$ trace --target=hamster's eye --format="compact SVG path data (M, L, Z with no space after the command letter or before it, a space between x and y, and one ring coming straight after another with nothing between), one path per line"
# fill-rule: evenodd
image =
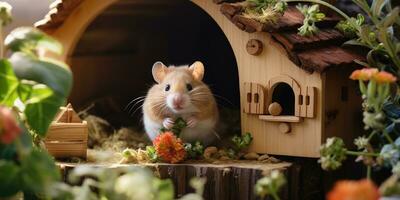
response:
M167 84L165 88L165 91L169 91L170 89L170 84Z
M187 90L190 91L193 89L192 85L190 84L186 84Z

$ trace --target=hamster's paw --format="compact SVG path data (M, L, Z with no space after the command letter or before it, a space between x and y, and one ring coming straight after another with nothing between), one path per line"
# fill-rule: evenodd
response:
M171 129L172 128L174 124L174 120L171 118L168 118L164 119L163 123L163 127L167 129Z
M193 117L189 117L187 120L187 126L190 128L192 128L196 126L198 122L197 118Z

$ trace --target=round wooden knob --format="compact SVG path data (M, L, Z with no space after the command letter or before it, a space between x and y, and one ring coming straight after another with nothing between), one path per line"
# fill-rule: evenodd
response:
M289 123L280 123L279 126L279 131L282 133L287 134L285 133L289 133L291 132L291 128Z
M246 48L247 52L251 55L258 55L262 53L263 49L263 44L260 40L254 39L250 39L252 40L249 40L246 46Z
M277 116L281 114L282 112L282 108L280 104L276 102L272 103L271 103L268 108L269 113L274 116Z

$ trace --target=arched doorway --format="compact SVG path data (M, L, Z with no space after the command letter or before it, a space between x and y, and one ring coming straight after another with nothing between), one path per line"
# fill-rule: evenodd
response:
M117 1L106 8L97 16L93 20L78 38L75 47L69 53L68 59L74 74L74 86L70 100L76 109L81 110L94 105L94 107L88 110L92 114L102 117L117 126L125 126L138 123L141 116L140 103L125 110L126 105L133 99L145 95L147 90L154 82L151 76L151 67L154 62L159 61L173 65L190 64L197 60L203 61L206 68L205 81L217 97L217 101L221 107L240 110L240 102L238 73L236 61L233 51L227 39L221 29L209 15L190 1L184 0L157 0L153 1L143 0L134 0L130 1Z
M295 96L293 90L290 85L286 83L280 82L282 83L277 83L272 92L272 103L276 102L280 104L282 108L282 112L281 115L294 115L295 113Z

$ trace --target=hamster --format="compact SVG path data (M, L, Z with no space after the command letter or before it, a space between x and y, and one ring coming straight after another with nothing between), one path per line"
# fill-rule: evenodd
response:
M160 132L161 127L169 129L174 125L174 121L181 116L186 122L188 126L181 131L180 138L185 142L192 142L199 141L206 145L211 144L216 138L215 128L219 117L217 105L212 92L206 84L202 82L204 74L204 65L198 61L190 66L183 66L177 67L173 66L167 67L161 62L156 62L153 66L152 71L153 79L157 82L148 92L143 105L143 120L145 130L152 142Z

